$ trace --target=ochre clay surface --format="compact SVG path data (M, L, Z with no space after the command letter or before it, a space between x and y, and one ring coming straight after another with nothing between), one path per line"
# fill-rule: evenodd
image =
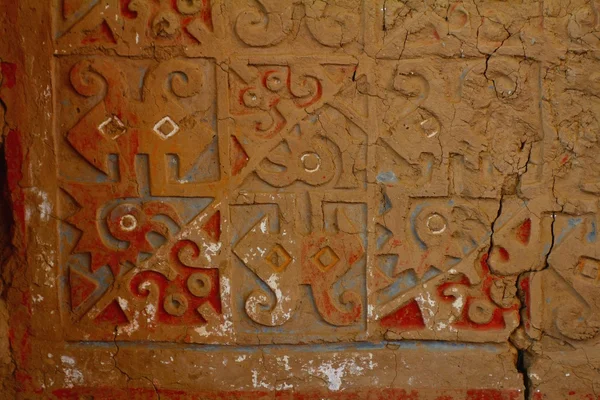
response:
M0 309L0 397L8 399L213 399L600 400L600 219L598 214L600 189L600 3L594 0L435 0L2 0L0 115L5 161L2 171L6 202L0 244L4 246Z

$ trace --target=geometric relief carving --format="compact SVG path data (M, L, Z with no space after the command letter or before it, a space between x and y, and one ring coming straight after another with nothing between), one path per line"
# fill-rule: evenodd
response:
M597 99L598 87L595 70L596 60L585 55L571 54L564 66L551 69L544 82L545 96L554 100L545 104L549 122L545 128L544 139L540 144L536 156L536 168L531 170L528 190L533 193L550 184L552 198L557 204L554 209L560 211L553 215L551 247L547 255L544 269L531 275L527 281L530 303L527 314L530 337L540 338L544 335L555 338L577 348L597 345L600 328L597 292L597 271L599 256L597 239L598 219L598 184L600 177L598 169ZM551 31L569 48L592 48L596 40L586 33L597 21L581 19L582 15L589 14L585 5L576 2L568 6L577 11L571 16L562 16L559 12L563 5L547 8L553 15L550 23ZM558 36L560 26L568 26L569 40ZM544 163L549 154L554 154L551 160Z
M539 302L540 306L532 308L531 322L537 329L560 338L576 346L578 341L590 341L590 345L597 345L600 328L600 299L598 295L598 268L600 264L600 257L597 234L598 221L597 216L591 215L574 216L559 214L554 225L554 247L548 259L549 268L535 274L531 280L531 303Z
M410 60L383 64L381 86L384 82L390 86L376 88L385 102L391 105L382 116L378 153L378 181L384 183L399 183L418 195L444 195L448 193L477 198L498 198L503 186L513 186L517 176L525 171L529 150L533 142L539 139L539 117L535 111L538 104L537 71L535 63L524 63L508 57L494 57L488 61L459 59L451 60L431 59L426 62L422 60Z
M436 55L444 57L479 57L488 54L519 56L539 56L548 48L543 46L543 31L535 19L539 16L541 5L539 1L534 1L512 4L485 2L474 4L467 2L450 0L437 4L429 4L417 1L395 2L380 1L381 6L375 24L383 24L378 44L377 57L386 59L415 58L430 55Z
M291 194L280 194L274 195L262 193L253 196L253 201L231 206L231 216L235 227L233 251L236 257L233 289L239 296L234 307L234 313L241 322L238 328L238 335L247 335L250 341L298 341L297 333L302 332L303 340L337 340L339 333L351 333L355 335L365 331L365 280L366 250L364 223L366 216L365 204L333 195L311 193L308 199Z
M341 1L337 0L324 3L318 3L302 0L285 0L281 1L267 0L253 0L251 1L239 1L236 7L231 8L232 12L231 21L238 39L246 45L254 47L274 46L291 41L297 38L299 32L307 30L312 41L299 41L301 46L310 46L313 40L319 45L333 48L345 46L359 39L360 16L357 12L360 8L361 2L356 0L348 1ZM298 19L297 15L302 15L306 18Z
M61 300L70 339L110 340L115 333L126 340L155 340L212 343L298 343L299 334L306 342L403 338L481 341L504 341L518 325L522 308L532 333L541 326L546 307L536 311L530 300L542 280L582 298L582 308L563 310L554 329L567 338L589 336L596 322L568 329L573 315L589 317L596 304L590 288L597 286L599 257L593 251L569 255L566 272L555 259L560 243L559 226L563 213L588 221L596 207L595 75L555 68L545 74L552 84L541 86L539 44L531 43L540 31L530 20L537 6L519 5L522 14L508 25L505 5L479 7L454 1L442 10L430 5L393 3L362 16L363 2L343 1L328 2L252 0L234 2L235 8L205 1L62 1L56 31L59 52L72 54L57 60L57 101L61 259ZM563 22L582 47L591 47L593 38L548 8L553 30ZM575 115L547 103L540 112L546 91L560 102L578 104ZM585 55L569 55L582 70L593 70L594 61ZM385 26L385 34L362 28L363 20ZM542 125L540 115L550 111L550 124ZM277 52L292 44L297 51ZM560 172L548 181L550 170Z
M236 332L239 340L254 342L298 342L298 334L302 333L303 340L336 341L345 333L357 338L366 337L367 191L368 97L356 92L355 71L356 59L344 56L332 56L319 63L310 57L234 57L229 70L230 155L232 197L230 203L232 234L232 288L239 297L233 300L232 311L238 324Z
M210 343L297 343L299 334L308 341L387 339L429 339L479 341L504 341L518 325L522 307L531 326L540 313L518 292L525 272L543 270L551 259L554 213L560 209L549 190L542 200L521 200L519 181L527 172L532 147L544 141L536 108L539 97L537 62L511 58L383 61L375 69L376 80L358 72L357 59L342 54L324 57L261 55L232 55L227 70L218 66L216 59L171 57L160 61L69 56L58 62L63 96L57 103L61 132L59 154L62 276L67 284L61 293L64 312L70 322L67 338L109 341L115 333L126 340L156 340ZM572 284L596 282L598 256L583 253L575 262L578 273Z
M32 265L22 276L5 274L11 317L33 321L8 335L22 386L59 388L55 374L67 374L54 362L70 365L70 355L112 356L115 366L130 353L186 351L195 343L200 358L171 359L173 371L185 370L189 361L218 355L223 362L238 381L205 385L216 369L209 363L177 384L187 389L229 390L254 399L262 389L290 388L279 373L305 371L311 387L325 382L331 390L358 388L364 381L348 379L379 368L374 388L401 389L407 397L453 397L446 379L437 387L401 374L390 380L396 355L413 351L396 340L504 343L493 347L518 378L540 355L554 362L555 350L568 343L575 351L600 345L600 248L598 244L600 179L600 76L598 72L598 0L461 1L449 0L55 0L48 7L15 7L18 22L38 10L52 21L51 59L42 72L2 62L2 93L4 101L34 85L42 89L16 118L9 106L0 108L12 130L7 136L7 164L17 223L28 228L15 231L16 257ZM131 387L150 384L159 395L180 377L111 367L111 371ZM23 364L28 344L53 352L41 369ZM470 398L487 385L502 389L504 384L493 375L467 382ZM356 350L374 353L368 368L344 360ZM474 349L435 344L424 346L439 356ZM299 354L289 370L276 354ZM305 355L308 344L324 350L316 359ZM86 377L81 390L103 382ZM30 127L48 129L52 120L52 138ZM127 352L118 354L121 341L129 341ZM20 153L17 137L29 148ZM88 345L63 346L61 340Z
M548 136L558 141L557 152L559 153L553 167L561 171L556 178L556 193L560 203L567 204L567 211L592 212L596 210L597 197L600 193L599 142L600 138L598 132L600 115L598 111L600 87L599 83L600 75L596 72L587 73L586 71L595 71L598 65L598 61L592 58L581 56L571 56L569 67L559 68L549 73L547 90L554 96L555 103L550 105L551 119ZM578 196L571 196L576 192Z
M57 0L55 35L60 52L69 53L78 48L109 48L123 55L150 54L154 48L168 47L191 51L201 49L205 54L221 50L219 46L211 47L215 42L232 47L262 47L275 46L294 42L310 49L324 48L333 49L351 46L361 41L360 16L357 12L361 6L361 0L333 1L315 4L309 1L297 0L274 1L270 0L242 0L233 2L225 13L218 4L213 4L206 0L183 0L146 2L138 0L105 0L99 1ZM299 35L309 40L298 40Z
M249 176L250 183L265 187L290 188L303 186L342 189L357 189L364 185L366 161L366 135L360 114L354 107L336 99L352 82L354 67L352 59L340 57L332 59L328 64L314 64L307 58L290 59L284 62L262 58L251 64L240 59L232 64L230 76L230 97L235 100L230 103L230 111L234 121L230 158L235 182L241 182Z
M207 38L214 38L213 19L210 2L202 0L196 1L179 0L175 1L156 1L149 2L137 0L104 0L98 1L84 0L58 0L55 33L58 47L64 52L71 52L74 48L87 47L97 47L115 49L118 53L128 54L145 53L153 46L186 46L206 44Z
M388 338L406 338L457 339L472 341L503 341L518 326L520 302L517 291L517 282L520 272L542 268L545 253L537 246L541 243L529 239L532 233L538 238L550 227L547 220L530 215L527 202L517 200L517 182L526 169L532 144L540 140L538 75L536 63L519 61L510 57L496 56L488 60L459 58L447 60L434 58L381 63L377 85L366 88L379 99L381 120L375 153L377 192L374 258L370 270L370 318ZM528 264L522 265L514 259L522 253L528 254ZM540 208L540 214L550 209Z
M544 19L548 22L546 26L546 34L559 52L568 49L576 52L588 50L597 50L600 44L597 37L593 32L597 30L599 22L598 17L598 11L594 2L590 2L583 0L574 1L569 3L563 3L557 0L553 0L544 5Z
M64 97L60 109L65 132L60 148L61 202L64 218L60 227L63 246L64 273L70 277L69 312L76 329L70 332L78 338L77 329L81 329L90 337L105 338L115 334L110 324L119 325L119 333L129 338L141 337L155 339L155 326L166 325L160 334L172 339L180 337L184 325L211 326L223 323L221 296L224 268L219 260L221 245L221 214L213 185L220 179L215 105L215 65L209 60L186 61L174 59L160 63L130 61L115 63L106 58L93 57L86 59L65 59L61 66L66 73ZM188 333L186 340L204 340Z
M398 189L385 188L380 198L381 202L376 232L375 268L371 270L372 316L386 332L387 337L446 339L457 338L472 341L495 341L511 332L518 323L519 302L516 297L516 278L498 276L492 273L487 261L491 233L490 228L497 211L497 202L489 200L466 201L459 198L407 198Z
M377 70L391 85L384 88L364 77L358 78L355 58L335 55L319 60L311 56L233 56L226 72L211 59L128 60L117 62L105 57L66 57L59 62L66 97L59 104L63 135L60 152L63 275L69 284L62 301L73 326L68 337L106 340L116 332L128 340L169 340L199 342L296 342L300 332L309 340L336 341L342 331L354 338L425 338L497 341L507 337L519 322L518 274L541 268L548 250L528 246L548 228L548 212L540 219L526 212L525 204L504 198L501 210L498 198L515 192L515 178L523 173L530 142L535 141L539 123L531 111L537 92L531 85L537 73L533 63L516 64L512 58L418 62L414 60L383 63ZM527 266L506 261L520 253L529 256ZM501 143L496 138L509 123L514 127ZM515 151L506 156L507 142ZM464 116L457 122L455 111Z

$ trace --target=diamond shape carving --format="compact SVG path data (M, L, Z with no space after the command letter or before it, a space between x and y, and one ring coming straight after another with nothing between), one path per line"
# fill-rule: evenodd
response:
M277 272L282 272L289 265L292 260L292 258L289 254L283 247L278 244L276 244L270 251L265 258L268 264Z
M577 267L577 271L582 278L590 281L597 284L600 279L600 261L590 258L585 257L581 257Z
M326 246L313 256L313 259L319 268L324 272L336 265L339 260L339 258L335 252L328 246Z
M153 129L161 138L166 139L176 134L180 129L178 125L168 116L167 116L157 122Z
M127 129L125 125L117 116L113 115L100 124L98 128L103 134L114 140L125 133Z

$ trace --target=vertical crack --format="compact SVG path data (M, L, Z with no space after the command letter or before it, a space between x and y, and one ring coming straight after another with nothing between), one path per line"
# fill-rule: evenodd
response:
M518 372L522 375L523 379L524 393L523 397L525 400L529 400L531 396L531 380L529 379L528 370L527 349L517 349L517 358L516 367Z
M532 398L532 382L529 376L528 371L530 367L531 344L534 339L529 338L526 332L522 331L523 325L523 318L521 318L521 323L515 332L516 334L521 328L521 333L524 334L525 339L528 343L523 342L522 339L516 340L511 340L517 352L517 356L516 367L518 372L522 374L524 390L524 399L528 400ZM549 268L549 258L553 250L555 243L555 231L556 213L553 211L551 215L552 219L550 226L551 240L548 252L545 255L543 268L536 272L542 271ZM527 307L526 299L522 298L521 299L520 315L523 316ZM521 282L521 278L524 274L528 274L531 272L527 271L519 276L516 282ZM525 293L518 291L523 295Z
M494 246L494 242L495 226L502 213L503 205L504 193L502 193L500 198L499 203L497 214L494 220L491 225L490 243L488 248L487 257L488 262L489 262L491 255L492 250Z
M555 244L555 235L554 228L556 220L556 213L552 211L552 221L550 226L551 236L551 241L549 249L545 256L544 262L544 266L542 270L545 269L549 268L549 261L548 261Z

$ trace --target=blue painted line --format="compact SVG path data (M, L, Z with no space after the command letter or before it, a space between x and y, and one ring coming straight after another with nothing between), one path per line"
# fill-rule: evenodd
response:
M343 352L383 350L391 346L401 350L413 350L422 349L446 352L469 350L475 350L493 353L501 353L506 350L502 345L478 343L456 343L441 341L427 341L404 340L400 341L365 342L345 343L299 344L282 345L278 344L268 344L239 346L234 344L225 345L184 344L157 342L137 342L115 341L120 348L134 348L142 346L146 349L158 350L181 349L188 351L194 351L216 353L223 352L232 353L255 353L259 352L268 353L281 351L292 352L317 352L321 353L330 352ZM75 348L83 347L115 348L115 342L67 342L67 347Z
M573 229L582 223L583 219L581 218L570 218L568 221L568 226L562 229L562 230L556 239L555 244L558 245L562 242Z
M427 203L423 203L416 206L415 210L411 213L410 220L410 224L411 232L413 236L422 250L426 250L427 248L426 244L422 241L418 234L416 230L416 219L418 216L421 210L428 205Z
M591 224L591 230L586 237L588 242L591 243L592 243L596 242L597 238L597 226L595 221L592 221Z

